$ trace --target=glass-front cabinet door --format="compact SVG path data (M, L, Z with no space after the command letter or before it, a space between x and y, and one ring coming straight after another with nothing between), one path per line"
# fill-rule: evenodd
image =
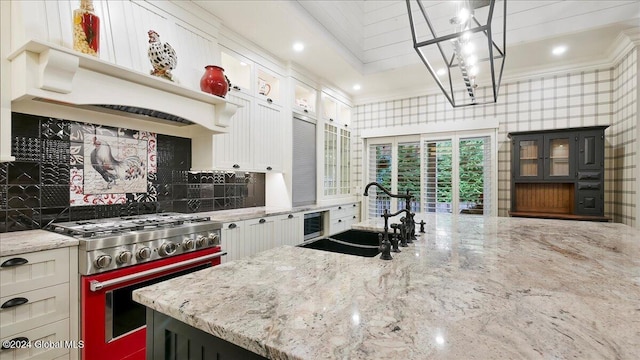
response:
M574 162L575 140L575 134L571 133L563 133L559 134L549 134L544 136L545 146L544 152L545 168L545 172L544 176L546 179L569 180L575 179L575 166Z
M543 167L543 151L544 147L543 142L543 137L539 135L525 135L521 136L515 136L513 142L514 140L516 154L513 157L514 161L513 165L514 177L520 179L528 179L533 180L538 179L542 179L543 175L542 171Z

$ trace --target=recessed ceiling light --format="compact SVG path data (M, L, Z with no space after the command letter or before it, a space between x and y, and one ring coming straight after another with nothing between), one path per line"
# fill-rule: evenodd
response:
M247 63L243 62L240 62L240 65L243 66L247 66Z
M304 50L304 44L300 42L297 42L293 44L293 50L297 52L300 52Z
M356 91L361 89L361 85L360 84L357 84L353 85L353 90L357 90Z
M440 76L444 75L446 74L446 70L445 68L441 68L437 70L436 74Z
M560 45L553 48L552 53L557 56L561 55L566 52L567 48L568 47L564 45Z

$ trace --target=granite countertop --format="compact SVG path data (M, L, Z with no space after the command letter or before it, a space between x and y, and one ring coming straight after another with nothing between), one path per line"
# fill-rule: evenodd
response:
M231 262L134 291L134 300L165 314L266 357L278 359L313 359L542 358L595 358L640 359L640 231L621 224L515 218L419 214L418 219L426 219L426 234L388 261L287 246L269 250L247 259ZM377 220L359 225L363 227L379 227Z
M345 201L345 202L332 205L310 205L285 208L256 207L228 210L221 210L209 212L197 213L203 216L209 216L212 221L225 222L229 222L246 220L259 218L263 217L281 215L300 212L329 210L328 209L336 206L358 202L356 199L352 201Z
M77 239L67 236L44 230L30 230L24 231L5 233L0 233L0 256L8 256L27 253L67 247L75 246L79 243Z

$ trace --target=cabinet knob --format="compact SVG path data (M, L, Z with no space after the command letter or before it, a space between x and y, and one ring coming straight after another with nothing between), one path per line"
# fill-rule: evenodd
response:
M231 229L233 229L237 227L238 226L234 223L230 223L232 224L229 224L228 228Z
M13 298L7 301L0 306L0 308L4 309L13 307L21 305L27 303L29 300L27 298L21 297L16 297L18 298Z
M265 223L267 221L264 219L260 219L259 222L261 224Z
M342 222L342 219L339 219L338 222Z
M273 100L271 98L267 98L266 100L269 104L273 103Z
M339 206L338 209L341 210L342 208L343 207Z
M233 168L238 169L240 168L240 165L239 164L235 164L234 163Z
M290 219L294 217L292 214L289 214L288 217Z
M302 110L306 113L310 112L307 110L309 109L307 109Z
M14 258L7 260L0 265L0 267L11 267L16 266L23 265L28 263L28 260L23 258Z
M272 169L271 165L270 167L269 165L266 169L266 170L271 171Z
M329 119L332 123L334 120L333 118L329 118Z
M355 207L358 205L354 204L351 206Z

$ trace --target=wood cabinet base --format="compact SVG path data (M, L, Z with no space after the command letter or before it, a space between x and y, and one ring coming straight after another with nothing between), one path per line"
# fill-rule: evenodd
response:
M533 212L511 211L510 210L509 215L513 217L525 217L534 218L557 219L571 220L592 221L596 221L607 222L611 220L610 218L602 216L597 216L579 215L569 214L551 213Z

